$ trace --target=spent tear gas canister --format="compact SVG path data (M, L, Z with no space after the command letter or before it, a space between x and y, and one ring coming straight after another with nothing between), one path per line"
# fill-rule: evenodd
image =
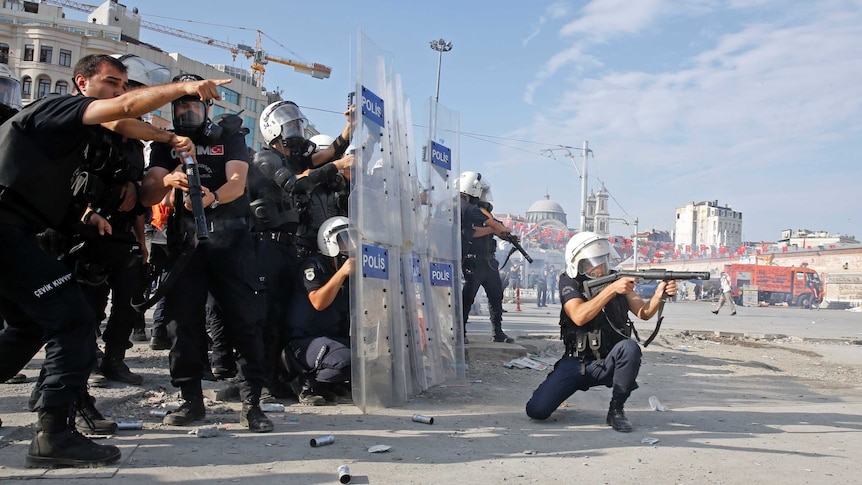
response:
M342 465L338 467L339 480L341 484L346 484L350 483L351 479L349 468L347 465Z
M434 422L434 418L432 417L418 414L414 414L412 417L412 421L425 424L433 424Z
M125 421L121 420L116 421L117 429L124 430L140 430L143 426L143 422L139 420L129 420Z
M310 439L310 445L313 447L318 447L328 445L334 443L335 438L332 434Z

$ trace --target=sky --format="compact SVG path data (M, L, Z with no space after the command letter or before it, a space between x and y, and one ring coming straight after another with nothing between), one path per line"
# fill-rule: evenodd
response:
M605 186L610 196L611 233L631 235L635 218L640 230L674 231L675 210L691 202L713 201L742 213L744 241L777 241L784 229L806 229L862 237L862 168L862 0L748 0L436 1L432 2L323 0L319 2L122 0L128 8L137 7L144 20L234 43L253 45L260 29L263 49L273 56L329 65L334 69L329 80L314 79L277 63L266 66L265 86L298 103L319 131L335 135L344 127L343 111L354 82L349 71L359 29L381 49L390 53L414 112L414 137L423 140L428 130L423 107L435 93L439 55L428 43L441 37L454 46L441 57L439 103L460 114L460 169L478 171L492 186L494 212L520 214L547 194L567 211L569 227L577 228L581 197L582 145L588 141L587 176L588 193ZM248 68L251 62L241 57L233 62L228 51L142 29L142 41L206 62ZM84 16L67 9L67 17Z

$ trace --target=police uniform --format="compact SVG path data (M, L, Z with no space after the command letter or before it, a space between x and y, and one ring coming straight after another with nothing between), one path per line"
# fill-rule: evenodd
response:
M257 401L265 382L261 364L263 307L261 288L256 269L255 245L249 230L249 203L246 194L234 200L205 210L210 237L200 242L187 260L175 283L165 295L163 311L169 334L174 338L169 358L172 385L182 388L184 397L200 399L200 382L204 374L202 355L207 345L205 309L208 291L218 303L232 344L239 353L238 364L243 380L240 390L243 401ZM242 132L235 132L204 144L196 140L197 159L201 185L213 192L227 182L226 165L228 161L249 162L249 155ZM193 244L195 224L191 213L182 208L182 199L177 197L175 219L168 227L169 248L176 251L176 240L186 237L186 244ZM160 167L172 172L181 161L170 145L153 143L149 167Z
M625 295L616 295L594 319L586 325L577 328L562 309L561 314L561 327L567 353L555 364L554 369L534 392L526 407L526 414L533 419L546 419L570 396L577 390L585 391L600 384L612 388L613 399L623 403L638 386L636 380L640 366L642 352L637 342L627 337L631 330L631 322L628 316L628 303ZM581 283L562 272L559 285L561 304L565 307L566 302L576 298L583 298ZM599 335L588 335L592 331Z
M145 275L143 264L135 264L111 269L106 282L100 285L84 287L85 295L102 321L105 317L105 310L109 293L111 293L111 312L102 335L106 348L106 354L109 360L123 361L125 351L133 346L129 339L133 328L144 328L144 314L135 310L131 305L132 299L137 298L142 294ZM121 147L124 162L128 168L128 180L136 185L143 179L144 168L143 145L140 141L130 139L122 142ZM122 212L117 211L107 216L114 234L126 234L136 238L133 231L137 218L146 212L139 203L130 211ZM140 384L140 377L135 377L131 383Z
M293 352L299 362L312 372L314 381L326 383L341 383L350 379L350 369L351 357L349 345L349 280L345 280L333 302L322 310L316 310L311 304L307 294L323 287L337 272L332 258L318 254L305 259L300 263L299 272L305 292L295 292L290 305L290 326L287 345Z
M0 127L0 268L0 310L8 325L0 334L0 381L5 381L23 368L44 343L46 351L44 365L45 377L40 387L41 395L35 409L69 407L79 394L85 392L87 379L95 363L96 345L93 336L97 326L96 315L86 301L69 268L63 263L43 252L36 243L35 234L47 227L61 228L72 204L71 182L74 173L84 162L83 152L95 131L104 130L98 126L87 126L82 123L83 112L95 98L67 95L47 97L31 104ZM80 219L81 212L73 215Z
M480 286L484 287L488 300L490 317L495 337L502 334L502 306L503 290L498 268L499 264L494 257L495 242L492 234L476 238L472 237L475 227L483 227L488 218L477 204L468 204L462 214L462 239L465 243L463 249L462 269L465 282L462 290L464 333L466 337L466 326L471 305L474 300Z
M259 239L259 254L268 287L266 324L265 365L271 385L275 385L278 358L286 340L286 333L293 320L288 314L288 302L296 295L304 296L301 283L297 281L297 272L301 254L306 255L315 252L317 229L323 221L338 211L338 201L329 186L340 177L335 166L329 163L318 168L312 168L311 156L285 156L270 148L264 148L256 154L249 172L248 186L252 200L253 223ZM310 168L309 176L301 177L296 176Z

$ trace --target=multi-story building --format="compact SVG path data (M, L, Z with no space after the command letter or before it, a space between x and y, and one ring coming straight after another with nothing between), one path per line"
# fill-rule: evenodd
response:
M674 242L677 249L687 251L704 246L714 248L722 246L729 247L739 247L742 242L742 213L734 210L729 207L719 206L718 200L695 203L690 201L685 207L677 207L674 236Z
M247 145L257 151L265 144L257 126L260 113L271 100L272 93L265 93L249 71L228 66L214 66L205 64L176 53L170 54L140 41L141 18L136 9L129 10L117 1L109 0L87 15L88 21L67 20L62 7L25 0L3 0L0 4L0 63L6 64L21 79L22 101L25 105L50 93L72 93L72 74L74 65L81 57L91 54L133 54L169 69L171 77L183 73L192 73L208 78L234 77L234 82L219 88L223 100L215 102L210 111L210 118L225 113L239 114L248 130ZM170 106L166 105L152 113L153 124L164 127L170 125Z

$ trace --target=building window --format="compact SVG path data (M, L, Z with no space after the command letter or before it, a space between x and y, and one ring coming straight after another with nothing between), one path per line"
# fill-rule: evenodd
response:
M39 62L46 63L50 64L52 62L52 58L53 48L50 46L40 46L40 53Z
M30 99L31 95L32 85L32 81L30 77L25 76L22 80L22 99Z
M24 51L23 60L26 61L33 61L35 48L33 44L28 44L24 46Z
M212 113L211 113L213 118L226 112L223 106L218 105L214 105L212 108Z
M253 98L247 97L246 96L245 103L245 110L253 112L257 112L257 100Z
M58 94L67 94L68 92L68 83L65 81L57 81L56 85L55 86L55 92Z
M218 90L223 101L229 102L238 106L239 102L239 94L236 92L226 88L222 87L218 87Z
M64 49L60 49L59 54L59 65L66 67L71 67L71 62L72 52Z
M4 64L8 64L9 60L9 45L4 43L0 43L0 63Z
M38 82L37 95L37 99L39 99L50 94L51 86L51 80L48 78L40 78Z
M242 115L243 122L243 126L249 129L249 132L246 136L246 145L250 147L254 142L254 135L256 131L256 120L253 116Z

